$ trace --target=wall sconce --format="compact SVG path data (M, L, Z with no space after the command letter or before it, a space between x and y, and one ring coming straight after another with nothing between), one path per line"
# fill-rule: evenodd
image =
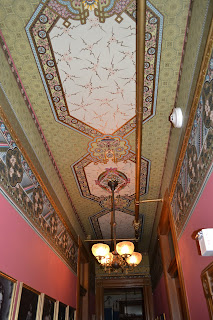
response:
M201 255L204 256L213 256L213 228L206 228L208 229L203 229L197 233L195 239L199 241L200 251L201 249Z

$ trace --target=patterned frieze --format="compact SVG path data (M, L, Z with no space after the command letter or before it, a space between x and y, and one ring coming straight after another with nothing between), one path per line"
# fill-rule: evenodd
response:
M0 184L1 192L7 195L11 202L15 204L25 219L59 255L71 268L75 272L77 272L77 245L73 239L67 226L64 225L64 222L56 208L52 204L49 198L37 178L38 174L32 170L32 165L29 159L20 150L17 145L17 138L13 137L8 129L9 124L5 124L3 117L0 120Z

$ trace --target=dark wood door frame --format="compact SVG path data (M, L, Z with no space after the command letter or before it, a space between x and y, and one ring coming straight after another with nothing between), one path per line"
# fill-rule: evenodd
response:
M104 320L104 289L108 289L110 288L114 289L119 288L143 288L144 298L144 304L145 310L146 320L150 320L154 319L153 304L152 290L151 285L151 281L149 277L136 277L120 278L116 278L115 276L115 279L106 279L108 278L100 279L96 279L96 319L100 320Z
M82 320L83 316L82 315L83 310L84 312L84 320L87 320L89 316L89 265L89 261L88 254L79 236L78 237L78 255L77 274L77 278L76 299L76 320ZM82 296L82 291L84 291L84 293Z
M161 215L158 227L158 234L161 252L166 289L168 302L170 315L171 319L179 320L183 319L186 320L190 319L189 309L188 305L188 301L186 293L185 285L182 268L178 243L172 211L171 206L171 202L168 191L167 189L165 193L161 214ZM180 287L182 305L183 311L181 309L178 298L178 294L176 285L176 281L174 277L174 273L177 270ZM173 258L171 255L168 235L171 230L171 233L174 249L175 256ZM172 267L174 269L171 273Z

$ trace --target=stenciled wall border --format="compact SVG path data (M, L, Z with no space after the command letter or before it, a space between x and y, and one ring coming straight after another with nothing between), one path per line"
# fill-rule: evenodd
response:
M86 237L86 232L78 213L73 203L69 193L66 187L59 170L55 160L51 151L48 144L42 129L36 116L26 92L19 75L16 67L9 50L2 33L0 29L0 46L2 47L3 51L4 54L9 65L11 71L16 81L18 88L20 91L27 108L30 113L31 116L40 136L46 150L55 170L58 176L66 195L70 203L74 213L83 232Z
M177 236L180 237L193 211L194 205L198 197L204 183L212 167L213 153L213 70L213 23L212 21L210 28L200 72L197 83L187 126L184 139L171 189L170 196L174 220L176 228Z
M17 136L0 106L0 177L0 188L2 193L6 195L11 202L16 206L30 226L32 226L50 246L75 273L77 272L78 246L65 221L55 204L37 171L21 144Z

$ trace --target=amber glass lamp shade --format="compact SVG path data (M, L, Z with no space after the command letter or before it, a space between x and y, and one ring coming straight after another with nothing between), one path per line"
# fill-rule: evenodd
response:
M113 255L110 251L105 257L101 259L100 263L102 264L100 265L111 265L113 259Z
M93 254L98 260L103 258L108 254L109 254L110 249L108 245L101 243L97 243L92 246L92 252Z
M137 252L133 252L131 256L126 259L126 262L131 266L136 266L140 263L142 259L142 255L141 254Z
M116 246L116 250L118 254L124 257L128 257L131 256L134 251L134 244L132 242L126 241L121 241L123 242L119 242Z

